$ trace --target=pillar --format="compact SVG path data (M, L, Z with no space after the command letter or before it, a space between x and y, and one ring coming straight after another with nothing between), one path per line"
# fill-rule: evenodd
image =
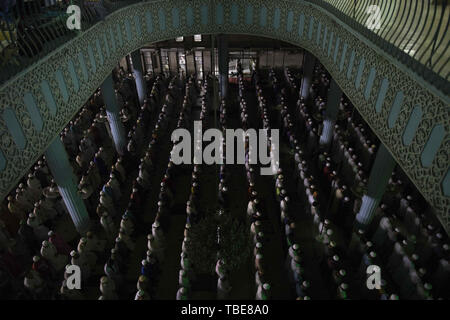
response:
M218 52L219 74L220 96L223 100L227 95L229 66L228 61L228 43L227 39L225 35L221 35L217 37L218 43Z
M61 140L58 136L50 145L45 152L45 157L52 176L58 187L60 193L75 226L78 232L83 235L87 232L90 226L90 219L85 205L83 200L78 193L78 184L68 157L68 155Z
M132 71L135 81L138 97L140 105L143 105L144 101L146 98L147 91L146 84L144 77L144 68L143 68L141 56L140 49L137 50L131 53L132 67Z
M325 113L325 118L324 118L322 134L320 138L319 142L321 146L328 146L331 142L333 134L334 125L337 118L340 103L342 95L342 91L337 84L334 79L331 79L330 87L328 91L327 100L327 107Z
M309 53L305 51L304 53L303 66L303 76L301 88L301 96L306 100L309 96L310 88L311 88L313 72L315 60L314 56L313 56Z
M105 80L101 86L102 95L106 106L106 111L108 120L110 127L113 140L117 151L119 155L123 155L126 149L127 141L126 143L125 130L123 124L120 117L118 105L116 95L113 84L112 75L110 74Z
M365 229L371 222L376 212L376 210L383 195L396 163L390 153L382 143L381 143L376 156L368 181L368 192L363 196L360 210L356 217L356 222L359 228Z

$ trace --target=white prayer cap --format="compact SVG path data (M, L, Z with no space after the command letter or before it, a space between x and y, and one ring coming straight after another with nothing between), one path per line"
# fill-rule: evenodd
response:
M263 255L260 253L259 252L256 256L256 259L259 259L257 260L262 259Z
M40 259L40 257L36 255L36 256L33 257L33 262L38 262Z
M262 247L262 243L261 242L257 242L256 244L256 248L261 248Z
M156 220L152 225L153 228L157 228L160 227L160 224L158 220Z
M333 258L333 260L337 262L337 261L341 260L340 259L338 255L334 255Z
M77 252L74 250L73 249L70 253L70 256L74 257L75 255L76 257Z
M144 258L141 262L142 265L144 266L148 264L148 261L145 259Z
M49 242L46 240L45 239L42 243L42 246L46 247L49 246Z
M51 229L48 233L49 238L50 237L54 235L54 233Z
M270 290L271 286L270 288L270 284L266 283L263 284L263 289L266 290Z
M294 250L298 250L299 249L299 245L296 243L294 244L292 245L294 246L292 246Z
M343 282L340 286L341 289L346 290L348 289L348 284L344 283Z
M346 275L346 271L344 269L340 269L339 271L339 275L341 276L345 276Z

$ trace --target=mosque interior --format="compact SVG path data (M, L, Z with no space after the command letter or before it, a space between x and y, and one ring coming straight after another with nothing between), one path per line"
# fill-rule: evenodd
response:
M369 1L297 0L89 1L43 1L31 0L0 8L0 300L450 300L450 186L449 1L375 1L377 8L367 9ZM66 9L69 4L81 5L81 30L70 30ZM364 22L378 8L381 22Z

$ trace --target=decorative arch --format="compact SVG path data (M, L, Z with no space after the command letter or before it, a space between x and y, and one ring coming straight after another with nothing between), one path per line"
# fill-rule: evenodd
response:
M288 0L162 0L140 3L118 10L3 85L0 89L0 114L8 107L15 111L27 142L23 151L16 147L8 130L0 130L0 151L4 156L0 172L0 193L3 198L30 167L100 85L123 56L149 43L198 34L224 33L263 36L282 40L304 48L314 54L327 69L370 126L425 197L435 209L443 225L450 229L450 198L444 187L449 168L450 122L449 98L425 83L399 62L378 49L374 44L323 9L308 2ZM437 124L443 127L443 139L428 167L422 165L421 156L432 130ZM422 105L423 115L410 145L402 143L402 136L412 110L415 105ZM400 110L396 110L397 120L388 128L388 119L397 92L403 92L404 98ZM25 92L34 97L39 112L29 113L23 101ZM44 130L38 131L32 124L33 114L40 114ZM6 128L4 120L0 117L0 128ZM52 105L48 106L49 96Z

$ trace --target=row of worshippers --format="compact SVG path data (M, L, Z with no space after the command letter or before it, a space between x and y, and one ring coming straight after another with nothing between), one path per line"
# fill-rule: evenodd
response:
M108 163L99 155L93 160L102 171L106 173L102 175L106 183L102 185L99 193L99 197L91 197L93 205L98 203L96 211L109 239L113 238L115 234L115 228L112 228L111 222L117 215L116 208L120 207L120 201L122 197L122 191L128 177L127 173L134 169L135 158L126 152L124 156L119 156L114 164ZM122 110L127 109L127 115L126 119L122 117L122 121L127 123L128 137L129 141L137 135L136 131L143 126L147 126L150 118L150 113L148 101L146 99L140 108L130 108L134 103L124 102ZM97 184L93 189L97 192L92 192L93 194L97 193L100 186ZM144 139L146 135L140 131L139 139ZM121 97L125 94L121 86L116 92L122 91ZM109 172L105 169L108 167L112 168ZM132 191L136 192L136 188L133 187ZM97 200L99 198L99 204Z
M356 151L361 157L361 161L363 165L363 169L367 171L371 168L375 159L377 149L379 142L375 135L373 138L369 138L365 132L370 131L364 127L363 122L357 123L351 116L347 116L347 129L349 133L350 142L353 144Z
M192 172L192 179L189 199L186 204L186 222L184 230L184 237L182 245L181 257L180 264L178 289L176 295L176 300L187 300L191 297L192 289L192 285L195 280L195 275L192 263L187 253L187 246L189 245L190 237L189 232L192 225L198 222L199 217L198 212L195 206L196 200L198 197L198 179L201 173L200 166L196 164Z
M360 153L356 153L354 149L350 146L348 141L345 137L339 125L335 125L333 136L331 153L332 155L331 159L336 166L340 166L340 174L344 177L346 184L355 189L363 187L367 182L367 172L359 158Z
M228 182L225 161L226 141L224 138L222 145L223 154L222 152L223 160L220 166L219 171L218 200L219 214L229 214L228 210L229 208L229 202L227 182ZM223 300L228 299L232 288L229 278L230 278L229 272L227 268L225 259L218 256L218 258L215 271L218 278L217 281L217 300ZM227 127L226 100L222 99L219 109L220 113L220 124L223 134L225 134Z
M138 159L137 155L142 149L142 143L147 133L148 123L151 122L154 126L154 119L158 119L159 122L163 117L163 113L161 113L161 108L168 108L164 106L164 100L168 84L165 82L170 80L158 77L154 82L148 99L144 100L144 104L141 107L141 111L139 115L139 122L138 126L132 126L128 134L127 154L129 157L130 166L134 168L137 163L133 160ZM151 139L154 139L154 135L158 135L158 131L152 134Z
M126 179L131 177L127 173L134 169L135 158L126 155L125 157L119 156L115 164L111 168L109 179L100 192L99 202L96 211L100 219L100 223L104 230L109 241L113 241L120 230L114 221L118 216L117 210L120 206L119 202ZM141 201L143 190L138 181L134 180L132 190L127 208L127 215L122 216L119 226L128 224L122 220L130 218L133 212L140 212L142 208ZM144 125L148 125L151 116L150 105L146 99L140 110L138 121L141 119ZM145 152L145 156L141 160L141 164L140 168L144 167L148 170L152 171L151 149L150 148ZM134 116L126 120L131 125ZM126 239L126 234L130 234L130 232L123 232ZM125 106L129 103L126 100ZM121 95L125 95L125 91ZM129 132L131 132L131 127ZM141 184L143 184L141 179ZM155 85L157 84L156 80Z
M277 172L274 185L276 200L279 204L280 208L280 220L282 226L284 227L281 233L285 236L284 248L288 247L286 258L286 268L291 285L291 289L298 300L310 300L310 295L309 291L310 283L305 277L302 261L301 252L298 245L295 241L295 222L290 209L290 198L288 194L286 180L281 167ZM289 111L285 103L286 99L279 99L281 106L280 114L282 118L280 122L284 128L284 137L288 142L292 150L296 152L296 160L300 161L301 150L297 139L295 139L295 127L291 120ZM285 93L281 89L280 94Z
M150 174L153 174L155 169L154 162L156 159L155 154L163 141L167 140L167 136L161 133L161 127L167 126L166 122L170 121L168 114L168 110L173 108L173 102L169 104L167 97L161 109L151 135L151 141L145 151L144 157L140 158L138 177L134 180L130 197L127 209L120 222L118 235L116 238L116 246L112 249L110 257L105 264L104 269L106 275L100 279L100 287L101 295L99 299L111 300L118 299L120 293L124 292L124 274L126 274L128 266L125 262L135 247L135 240L138 235L142 233L142 228L143 202L150 190ZM163 257L164 236L159 221L152 224L152 234L148 234L148 246L147 257L141 263L141 274L137 283L137 291L134 298L138 300L147 299L151 298L151 287L154 280ZM158 205L158 211L157 216L162 211L164 198L160 195L165 191L164 182L162 182ZM117 229L112 227L109 233L113 234ZM168 179L168 170L163 178ZM155 80L154 87L160 82ZM172 90L171 84L169 84L170 90ZM105 229L108 227L105 222Z
M154 296L160 267L164 260L164 254L166 242L165 235L167 227L167 220L174 203L174 193L173 176L176 172L176 168L170 159L160 185L161 186L158 198L158 206L156 216L152 226L152 233L147 235L147 258L142 260L141 273L138 280L137 289L138 290L135 296L135 300L145 300L150 299ZM181 108L180 113L172 112L172 116L179 115L176 120L178 129L182 124L184 116L189 116L191 112L184 109L189 108L187 95L188 97L191 85L187 85ZM174 108L175 101L173 96L166 96L166 100ZM168 86L171 88L179 85L174 82Z
M298 300L306 300L310 299L309 287L311 282L305 279L304 270L302 263L302 256L299 246L295 241L295 233L296 229L295 222L290 209L291 205L288 193L286 180L282 168L279 168L276 177L274 186L276 199L280 207L280 220L282 226L284 227L281 233L286 237L286 241L284 247L287 248L286 263L285 263L291 285L291 289L294 293ZM282 118L281 122L284 128L285 133L284 137L288 142L292 151L296 152L295 162L302 160L300 146L297 139L295 139L295 127L289 116L289 111L285 103L282 102L280 114ZM294 190L295 194L295 199L297 190ZM284 98L279 100L283 102Z
M61 201L58 190L52 178L43 156L43 160L39 160L32 170L27 176L26 183L20 183L15 191L15 195L9 195L7 198L7 208L12 217L12 221L20 222L22 220L26 221L30 213L39 217L42 222L50 221L66 212L65 207ZM10 229L18 229L14 227Z
M176 294L176 300L188 300L192 295L192 285L196 279L194 267L189 257L186 249L190 239L189 233L191 226L199 222L204 213L200 209L200 177L202 174L202 169L200 164L193 164L190 193L189 198L186 204L186 221L182 246L179 275L179 288ZM207 127L208 114L207 110L208 102L208 94L209 86L208 79L204 80L201 86L200 93L201 109L199 118L202 122L202 129ZM200 127L198 130L202 130Z
M82 198L84 199L89 213L93 213L99 201L98 192L107 185L110 188L114 188L117 195L119 187L123 184L125 177L125 169L122 164L122 157L116 162L116 153L113 148L112 135L107 118L103 100L99 94L97 99L101 106L93 121L89 130L85 131L79 145L79 154L77 157L77 162L79 166L78 172L81 177L78 188ZM122 112L128 102L124 103L119 101L119 107ZM118 83L119 88L114 89L116 93L123 89L123 84ZM129 118L128 123L135 121L135 118ZM137 108L131 108L133 111Z
M81 140L88 134L88 130L90 130L89 135L93 134L97 137L96 128L102 130L101 125L105 125L105 129L108 130L104 121L102 110L102 103L100 91L98 89L90 98L88 102L83 107L74 119L75 120L70 121L62 133L62 139L70 159L74 159L79 155Z
M187 254L187 246L189 245L190 237L189 232L192 225L197 224L200 218L197 208L199 195L199 177L201 174L201 169L199 164L195 164L192 171L192 176L189 200L186 202L186 222L184 232L184 236L181 255L179 277L179 288L176 295L176 300L187 300L191 295L192 284L195 280L195 275L191 261Z
M263 209L260 203L258 194L255 188L256 181L254 171L252 166L249 162L249 152L248 137L245 137L245 142L244 144L246 157L245 158L245 165L247 181L249 186L249 201L247 207L247 213L251 228L251 234L254 240L253 256L254 258L256 292L255 297L256 300L265 300L270 299L271 287L269 282L265 275L265 271L268 267L263 259L264 253L263 239L264 235L262 230L263 226ZM244 127L246 119L248 119L248 112L245 98L242 98L240 102L240 109L242 126ZM242 91L246 91L243 87L243 81L238 81ZM242 75L238 76L242 79Z

